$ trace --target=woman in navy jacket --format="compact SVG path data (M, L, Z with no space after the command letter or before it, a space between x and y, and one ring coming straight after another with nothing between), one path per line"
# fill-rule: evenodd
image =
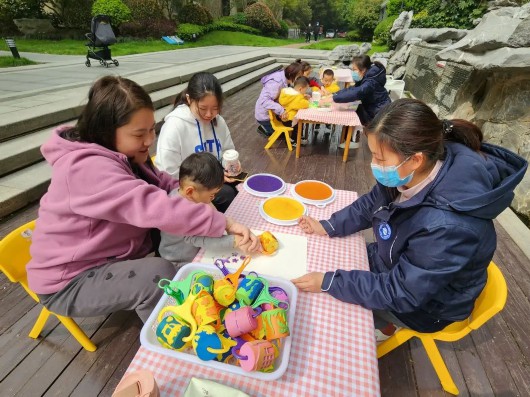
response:
M355 56L352 60L352 76L356 85L339 91L332 96L332 100L337 103L345 103L359 100L363 103L358 106L357 113L362 124L367 125L383 107L391 102L388 92L385 88L386 80L386 71L383 65L378 62L372 63L368 55Z
M360 305L373 310L376 327L381 329L390 322L422 332L435 332L454 322L467 318L486 282L488 266L496 249L496 234L492 220L510 205L514 195L513 190L523 177L528 163L517 155L501 147L483 143L481 130L473 124L464 120L439 120L432 110L421 101L410 99L399 99L380 112L365 130L372 155L372 171L377 181L372 190L345 208L333 214L329 220L317 221L309 217L302 217L299 225L305 232L334 237L346 236L372 226L377 241L367 246L370 271L340 270L325 273L309 273L293 281L301 291L326 292L340 300Z

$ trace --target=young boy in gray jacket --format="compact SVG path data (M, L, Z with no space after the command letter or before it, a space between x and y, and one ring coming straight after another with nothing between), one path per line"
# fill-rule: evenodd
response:
M193 153L185 159L180 166L179 179L179 187L170 192L170 197L179 195L193 202L210 204L220 190L224 182L224 171L222 166L215 156L208 152ZM236 248L246 253L247 246L239 246L241 238L239 235L227 235L217 238L197 236L178 236L167 233L161 231L161 240L159 251L161 257L172 262L178 269L185 264L192 262L200 248L232 250Z

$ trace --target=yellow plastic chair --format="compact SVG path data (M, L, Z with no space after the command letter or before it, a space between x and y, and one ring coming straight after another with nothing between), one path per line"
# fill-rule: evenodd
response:
M506 282L499 268L492 261L487 269L488 277L486 285L476 301L474 309L469 318L463 321L451 324L442 330L434 333L421 333L408 329L401 329L388 339L377 346L377 357L380 358L407 341L413 337L416 337L420 339L437 374L444 390L457 396L459 392L436 345L435 340L449 342L453 342L462 338L474 330L479 328L496 314L503 309L507 299L507 287Z
M0 241L0 269L7 277L12 282L19 283L36 302L39 302L38 296L29 288L27 280L26 265L31 258L29 250L31 243L32 232L35 226L35 220L20 227L8 234L5 238ZM58 319L68 330L77 341L88 351L95 351L97 347L80 328L72 318L58 315L43 307L35 324L29 334L30 337L36 339L40 334L47 320L51 314L55 315Z
M269 137L268 142L264 148L269 149L279 137L284 133L289 151L293 151L290 139L290 132L293 131L293 127L288 127L284 125L276 118L274 113L269 109L269 116L271 124L275 132Z

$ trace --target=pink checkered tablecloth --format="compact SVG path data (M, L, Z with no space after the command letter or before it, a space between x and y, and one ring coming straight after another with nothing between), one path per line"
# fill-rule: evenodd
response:
M352 110L330 110L326 109L326 111L320 110L313 108L306 109L299 109L293 120L293 126L300 120L326 124L332 124L348 126L360 126L361 123L356 112Z
M207 378L243 391L253 397L275 397L316 396L320 397L343 396L380 396L380 389L372 315L370 311L354 305L341 302L324 293L317 294L299 293L295 318L295 323L291 325L292 344L288 368L284 375L276 381L264 381L220 371L153 352L141 346L126 372L144 369L150 370L154 375L163 396L181 396L192 377ZM331 238L320 236L308 235L308 271L329 271L337 268L369 270L364 239L359 233L345 238ZM285 227L271 224L262 219L257 210L262 199L241 190L226 214L254 229L303 235L298 226ZM353 202L358 197L355 192L336 190L336 201L324 208L308 206L309 215L318 219L327 219L334 212ZM202 256L201 251L194 260L199 261ZM287 195L293 185L288 185Z

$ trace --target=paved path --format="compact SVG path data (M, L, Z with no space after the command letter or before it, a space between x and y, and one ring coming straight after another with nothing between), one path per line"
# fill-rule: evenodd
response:
M85 55L57 55L25 53L20 54L29 59L44 63L37 65L0 69L0 114L10 110L5 108L6 102L17 98L30 96L36 92L55 91L61 88L89 84L101 76L109 74L117 74L129 77L139 73L154 72L198 61L205 61L216 58L228 58L237 55L247 54L251 56L266 53L273 53L277 56L293 57L292 50L287 48L236 46L212 46L132 55L116 57L120 63L119 67L112 66L105 68L94 62L92 67L88 68L84 65ZM298 56L322 56L327 51L311 50L299 50ZM8 55L11 53L4 51L0 51L0 55Z
M281 47L282 48L294 48L303 49L301 48L311 44L318 43L314 41L312 41L309 43L305 42L301 43L295 43L286 45ZM318 41L319 42L331 40L329 39L322 39Z

